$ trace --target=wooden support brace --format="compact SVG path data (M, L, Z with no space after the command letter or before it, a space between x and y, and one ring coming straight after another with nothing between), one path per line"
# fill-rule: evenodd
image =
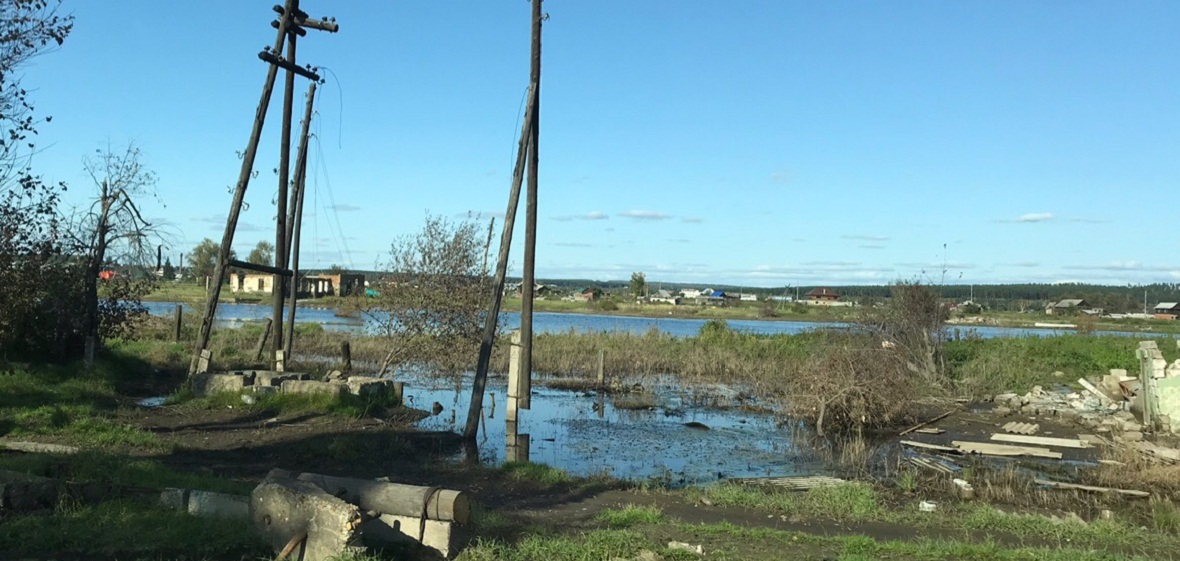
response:
M260 59L271 64L317 82L321 79L319 75L305 68L290 63L283 59L279 58L270 52L263 51L258 54Z

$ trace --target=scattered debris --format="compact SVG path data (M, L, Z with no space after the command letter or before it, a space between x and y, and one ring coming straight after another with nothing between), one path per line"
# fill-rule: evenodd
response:
M1085 441L1078 439L1072 439L1048 437L1029 436L1016 434L1004 434L999 433L991 435L991 440L995 441L1008 442L1022 444L1031 444L1045 446L1053 446L1084 449L1092 446Z
M958 454L963 452L957 448L914 441L906 440L901 440L900 444L911 447Z
M1027 423L1009 422L1002 427L1005 432L1017 434L1032 435L1039 431L1040 427L1040 424Z
M945 432L945 430L939 428L933 427L924 427L926 428L917 429L914 433L927 434L941 434Z
M919 510L922 512L933 512L937 509L937 505L934 501L924 500L919 503Z
M1047 448L1031 447L995 444L982 442L956 441L951 443L964 453L968 453L997 456L1026 456L1056 459L1061 459L1063 455L1059 452L1052 451Z
M954 413L958 409L953 409L931 419L914 426L899 433L899 436L902 436L943 419Z
M780 487L790 490L802 491L822 487L828 487L840 485L848 482L842 479L826 476L802 476L800 477L778 477L756 478L746 478L734 479L732 480L743 484L756 485L771 485Z
M916 466L932 470L949 475L961 471L962 467L947 460L928 456L912 456L906 459L912 464Z
M1079 490L1093 492L1112 492L1132 497L1143 498L1150 497L1151 493L1143 491L1111 488L1076 484L1052 481L1043 479L1035 479L1034 482L1040 485L1053 488L1072 490Z
M959 497L964 500L969 500L974 499L975 493L972 485L964 479L954 478L952 481L958 490Z
M1089 392L1099 398L1100 401L1104 404L1110 404L1115 401L1084 378L1079 378L1078 383Z
M667 544L668 549L672 550L685 551L690 553L694 553L698 555L704 555L704 551L703 546L699 544L695 545L691 545L683 542L672 541Z

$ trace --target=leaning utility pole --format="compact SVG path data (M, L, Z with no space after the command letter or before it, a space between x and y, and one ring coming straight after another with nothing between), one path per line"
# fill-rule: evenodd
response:
M307 163L307 155L310 125L317 84L313 82L309 85L296 162L296 171L291 196L290 214L287 221L285 234L287 245L291 250L291 269L292 273L288 317L286 328L284 354L285 358L291 356L293 344L295 316L299 283L299 249Z
M522 285L521 338L521 359L520 368L525 391L519 393L518 408L528 409L528 381L531 377L532 320L537 199L537 171L539 162L536 149L539 139L540 50L542 13L540 0L532 0L530 85L506 214L504 219L496 270L492 288L493 292L482 336L468 417L463 436L469 442L475 441L480 423L483 399L504 287L516 213L519 205L519 198L527 161L529 175L526 209L526 244Z
M320 76L310 69L297 66L294 61L294 36L306 36L306 28L332 32L338 31L338 24L327 19L313 20L298 7L299 0L287 0L283 6L274 5L274 10L280 17L270 25L278 30L274 47L267 46L258 56L269 65L249 140L242 158L242 163L215 268L213 281L208 292L204 315L189 369L190 375L197 371L202 353L207 349L222 285L227 269L234 267L268 273L283 278L292 276L292 272L284 268L259 265L229 259L237 224L251 177L261 135L279 67L288 71L288 84L292 84L290 76L296 74L316 82L320 81ZM284 45L288 40L292 46L288 51L289 59L279 58ZM283 217L280 211L278 237L284 236ZM276 246L276 263L286 263L286 256L279 253ZM275 283L273 287L276 291L281 290L281 283ZM276 334L282 329L280 323L274 326ZM278 316L281 322L281 305ZM279 201L284 201L284 197L280 196ZM288 162L283 162L284 170Z

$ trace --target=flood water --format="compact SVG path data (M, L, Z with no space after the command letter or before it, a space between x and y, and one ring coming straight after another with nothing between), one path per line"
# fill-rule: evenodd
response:
M536 333L557 333L573 330L579 332L623 332L642 334L654 329L676 337L696 336L708 320L684 318L658 318L606 315L543 312L534 314L534 329ZM816 329L848 327L848 323L774 320L725 320L731 329L758 334L793 334ZM375 323L361 318L337 317L332 309L308 307L302 305L297 308L296 322L318 324L331 331L363 332L374 329ZM985 338L1010 337L1050 336L1073 333L1073 330L978 326L948 326L949 332ZM271 316L272 310L267 304L218 304L216 322L217 326L239 326L244 323L261 321ZM175 313L176 302L144 302L145 306L152 315L169 316ZM502 314L501 327L506 330L518 328L521 316L516 311ZM1100 331L1095 335L1158 336L1162 334ZM201 312L185 305L185 313Z
M544 463L575 475L605 475L628 480L657 480L676 486L710 482L722 478L803 475L824 471L822 462L811 457L808 445L796 446L798 429L780 428L772 414L735 408L717 409L718 402L735 406L738 392L723 386L691 390L665 385L652 388L658 406L649 410L617 409L612 396L604 396L601 417L596 407L599 401L597 393L544 387L534 383L530 409L518 413L518 433L530 435L530 461ZM471 394L471 377L464 377L462 389L456 390L454 382L429 378L408 380L405 391L407 405L430 411L436 401L443 406L442 412L419 423L424 430L463 431ZM484 417L479 436L481 462L495 465L505 461L505 432L506 382L503 378L489 380L484 403ZM708 428L687 426L691 421Z

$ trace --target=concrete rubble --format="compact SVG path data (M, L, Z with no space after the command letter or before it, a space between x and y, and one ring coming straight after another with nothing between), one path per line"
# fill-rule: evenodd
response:
M1170 419L1180 418L1180 359L1169 365L1162 357L1155 341L1140 342L1136 353L1140 363L1140 372L1129 372L1124 369L1113 369L1099 380L1077 380L1082 390L1063 389L1047 391L1038 385L1026 394L1006 393L993 396L993 413L1002 416L1018 413L1026 415L1054 417L1091 430L1100 437L1135 445L1151 457L1167 461L1180 461L1180 450L1159 446L1145 441L1146 436L1180 432L1180 424L1173 426Z
M250 496L249 515L255 527L278 552L295 547L294 557L306 561L326 560L349 554L359 554L376 545L408 542L431 550L445 558L453 557L470 539L471 504L466 494L452 490L399 484L383 481L336 477L309 473L299 474L278 469L272 470Z
M193 390L199 395L209 395L218 393L267 394L279 393L298 394L311 394L318 393L339 395L348 394L365 397L397 392L401 388L391 380L380 378L361 376L351 376L345 377L337 371L330 373L326 381L313 380L309 374L291 372L258 370L244 370L225 372L201 373L192 377Z

